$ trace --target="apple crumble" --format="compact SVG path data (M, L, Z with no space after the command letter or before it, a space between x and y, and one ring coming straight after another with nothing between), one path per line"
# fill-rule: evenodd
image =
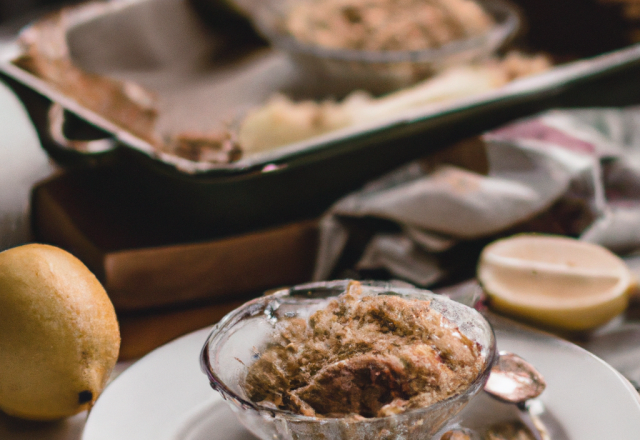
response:
M380 417L401 413L408 409L424 407L453 396L466 389L478 376L484 364L480 346L461 333L458 328L430 306L429 301L406 299L391 295L367 296L362 294L360 283L352 282L346 292L330 302L326 308L317 311L307 320L295 317L284 319L278 322L274 339L248 369L245 388L250 399L264 406L282 409L307 416L326 417Z
M285 25L287 31L301 42L336 49L352 49L378 51L421 50L439 47L456 40L483 35L495 24L492 18L477 2L471 0L316 0L299 3L287 17Z

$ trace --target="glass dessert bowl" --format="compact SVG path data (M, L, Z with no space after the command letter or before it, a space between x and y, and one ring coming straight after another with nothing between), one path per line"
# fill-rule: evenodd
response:
M359 395L385 396L373 413L369 407L360 414L331 414L342 410L329 409L322 413L322 403L340 399L333 390L337 376L320 378L315 398L307 398L315 408L305 410L304 405L296 412L276 398L252 399L256 385L247 378L255 373L263 356L275 347L292 320L308 322L322 319L318 311L335 310L336 304L344 304L344 292L354 287L349 280L301 285L252 300L229 314L215 327L204 345L201 355L201 365L213 388L221 394L243 425L260 439L308 439L312 438L343 439L429 439L447 427L454 417L483 387L497 358L495 338L491 326L475 309L427 291L411 288L401 288L382 282L362 282L358 288L364 303L368 301L372 304L380 299L398 304L398 297L418 306L424 305L433 311L433 316L440 316L439 325L458 340L471 341L467 344L476 354L473 375L450 393L424 406L416 406L413 400L393 399L393 392L387 393L374 385L384 382L386 366L368 364L364 367L371 380ZM399 385L391 380L391 388L406 389L407 383ZM325 372L339 365L348 365L348 361L341 361L331 365ZM345 374L353 380L353 370L345 366ZM415 383L419 378L413 377L408 383ZM288 353L290 347L278 353Z
M421 10L387 18L386 22L376 24L363 22L359 29L371 29L376 27L386 34L387 38L379 38L380 31L373 35L362 35L354 38L353 29L338 25L340 15L346 15L371 16L373 21L380 22L381 8L371 14L364 14L367 1L351 0L357 7L343 7L344 11L326 17L328 23L316 23L321 32L309 36L296 30L315 26L307 20L291 20L302 5L308 4L309 16L319 16L323 11L319 9L316 14L314 2L324 7L318 0L231 0L232 4L250 18L259 32L275 47L287 53L308 83L307 87L315 88L326 87L326 94L345 94L357 89L366 90L375 94L385 93L405 87L452 66L480 61L494 54L514 37L520 28L520 18L516 8L505 0L451 0L452 4L443 9L450 11L443 15L426 13L431 11ZM460 28L460 22L470 21L472 27L478 23L478 10L489 20L486 24L473 32L463 33L448 32L446 28L453 20ZM437 28L439 35L416 42L412 35L420 32L418 28ZM412 27L425 14L432 23L421 23ZM324 1L340 7L346 0ZM480 6L472 12L464 2ZM366 44L374 40L385 40L378 44ZM454 14L453 19L446 14ZM444 2L434 2L440 5Z

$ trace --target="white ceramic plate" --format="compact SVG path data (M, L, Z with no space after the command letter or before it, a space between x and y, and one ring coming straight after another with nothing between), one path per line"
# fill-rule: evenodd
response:
M203 329L163 346L140 360L109 385L91 412L83 434L82 440L249 440L254 438L242 428L224 402L210 387L199 366L199 354L210 329ZM551 423L554 440L637 440L640 432L640 399L631 385L606 363L573 344L498 320L494 324L500 349L516 352L539 368L548 382L548 387L540 399L546 408L544 419ZM480 404L465 410L465 417L487 410L486 405Z

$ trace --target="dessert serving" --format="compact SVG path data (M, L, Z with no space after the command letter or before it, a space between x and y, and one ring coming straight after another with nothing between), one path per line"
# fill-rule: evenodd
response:
M456 40L477 36L489 31L495 20L479 4L472 0L438 0L434 1L412 0L389 1L385 0L330 0L301 2L292 8L285 21L286 30L302 43L334 48L370 50L374 51L389 50L419 50L441 46Z
M456 326L430 307L429 301L403 299L396 296L363 296L360 283L354 282L347 287L347 291L313 314L308 320L297 318L285 319L278 323L275 339L248 370L245 387L250 398L255 402L309 416L328 417L381 417L395 414L413 408L425 407L454 395L468 387L478 375L484 363L477 343L464 336Z
M486 320L474 309L427 291L378 282L333 281L298 286L250 301L225 317L214 329L203 349L201 358L203 370L209 378L211 386L222 394L241 422L255 435L262 439L292 439L315 438L419 439L430 438L441 430L482 388L497 357L493 332Z

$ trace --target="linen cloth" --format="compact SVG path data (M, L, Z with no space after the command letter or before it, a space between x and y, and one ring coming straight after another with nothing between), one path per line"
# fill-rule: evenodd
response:
M608 108L597 109L553 110L534 117L518 121L483 135L474 148L484 148L486 164L484 171L457 164L471 149L459 149L461 155L433 164L423 160L413 162L371 183L338 201L321 221L321 237L315 275L317 281L331 276L349 241L349 224L362 219L381 219L396 225L396 231L381 230L374 232L355 267L359 269L383 268L394 276L422 286L428 286L445 279L449 275L440 258L453 248L463 249L467 245L516 231L531 231L559 233L602 245L621 255L626 255L640 249L640 106L620 109Z

